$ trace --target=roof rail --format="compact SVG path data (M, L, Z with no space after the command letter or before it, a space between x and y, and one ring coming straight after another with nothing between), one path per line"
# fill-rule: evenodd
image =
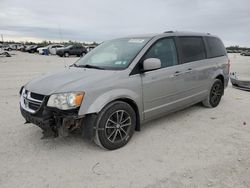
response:
M174 31L166 31L163 33L174 33Z

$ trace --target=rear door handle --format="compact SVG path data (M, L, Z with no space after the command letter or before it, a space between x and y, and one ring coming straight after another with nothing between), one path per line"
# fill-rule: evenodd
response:
M173 75L174 77L178 76L182 74L182 72L178 71L176 71Z

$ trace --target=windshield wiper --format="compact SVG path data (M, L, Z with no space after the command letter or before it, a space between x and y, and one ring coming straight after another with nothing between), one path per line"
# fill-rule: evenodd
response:
M106 70L103 68L98 66L87 64L83 65L79 65L73 64L73 66L78 67L91 68L95 69Z

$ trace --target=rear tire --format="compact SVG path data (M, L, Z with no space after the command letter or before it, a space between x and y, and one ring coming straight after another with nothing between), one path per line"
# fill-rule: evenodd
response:
M214 108L214 107L218 106L221 100L221 98L224 92L224 87L222 81L218 79L215 79L215 80L213 84L209 93L209 94L206 99L202 101L202 104L206 107L210 108Z
M135 129L136 121L136 116L135 112L132 107L128 104L124 102L120 101L116 101L107 105L98 115L96 123L96 132L94 140L97 145L106 149L111 150L117 149L127 144L133 135Z

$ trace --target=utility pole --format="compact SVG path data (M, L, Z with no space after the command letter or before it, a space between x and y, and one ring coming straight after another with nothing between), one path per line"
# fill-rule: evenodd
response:
M3 36L3 34L1 34L2 41L2 45L4 43Z

